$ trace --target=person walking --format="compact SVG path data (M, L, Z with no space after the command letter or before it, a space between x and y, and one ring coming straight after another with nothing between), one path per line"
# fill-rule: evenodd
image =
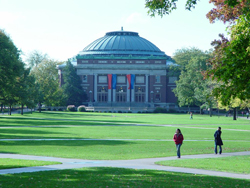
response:
M220 155L222 152L222 147L221 147L223 144L221 137L222 132L221 131L221 127L218 127L218 130L214 133L215 143L215 147L214 151L216 155L217 153L217 146L219 146L219 150L220 148L219 153Z
M194 113L190 112L190 119L193 119L193 114Z
M184 138L182 134L180 129L177 129L174 135L173 139L176 145L177 152L177 156L179 159L181 155L180 151L180 148L183 142Z
M248 120L249 114L248 110L246 113L247 118Z

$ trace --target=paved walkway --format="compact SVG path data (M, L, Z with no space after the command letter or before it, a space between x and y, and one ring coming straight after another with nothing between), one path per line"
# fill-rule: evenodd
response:
M34 156L30 155L8 154L0 154L0 158L24 159L29 160L55 161L63 163L62 164L45 166L31 167L0 170L0 174L9 174L29 172L45 171L58 170L79 168L88 167L116 167L120 168L141 169L148 169L166 171L186 173L207 175L214 176L219 176L224 177L246 179L250 179L250 174L238 174L234 173L222 172L207 170L187 168L176 167L162 166L153 164L158 161L169 160L177 160L199 158L213 158L233 156L246 155L250 155L250 151L246 151L246 152L224 153L221 155L208 154L196 155L190 155L182 156L182 159L178 159L175 157L151 158L144 159L124 160L86 160L78 159L58 158L54 157Z

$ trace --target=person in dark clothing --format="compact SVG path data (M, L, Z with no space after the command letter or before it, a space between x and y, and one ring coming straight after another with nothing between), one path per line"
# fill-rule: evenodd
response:
M177 152L177 156L179 159L181 155L180 152L180 148L184 139L183 135L182 134L180 129L177 129L174 135L173 139L176 145Z
M215 150L214 151L216 155L217 153L217 146L219 146L219 150L220 148L219 153L220 155L222 152L222 147L221 147L223 144L221 137L222 132L221 131L221 127L218 127L218 130L214 133L215 143Z

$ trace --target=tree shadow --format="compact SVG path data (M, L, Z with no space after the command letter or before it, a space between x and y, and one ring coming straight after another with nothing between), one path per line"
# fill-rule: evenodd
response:
M49 188L60 187L72 187L76 188L89 187L107 187L111 188L122 187L140 187L144 188L169 187L202 187L250 187L250 183L249 180L239 179L234 179L222 177L206 176L205 175L189 174L170 172L151 170L141 170L114 168L109 168L99 167L95 168L88 168L54 171L49 171L30 173L0 175L1 186L6 188L11 187L20 187L21 185L25 185L25 187L45 187Z

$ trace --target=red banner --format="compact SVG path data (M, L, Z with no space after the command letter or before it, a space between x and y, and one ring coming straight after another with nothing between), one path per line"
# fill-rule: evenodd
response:
M130 74L126 75L126 76L129 83L129 85L128 89L130 89L131 85L131 75Z
M112 74L108 74L108 89L111 89L112 81Z

